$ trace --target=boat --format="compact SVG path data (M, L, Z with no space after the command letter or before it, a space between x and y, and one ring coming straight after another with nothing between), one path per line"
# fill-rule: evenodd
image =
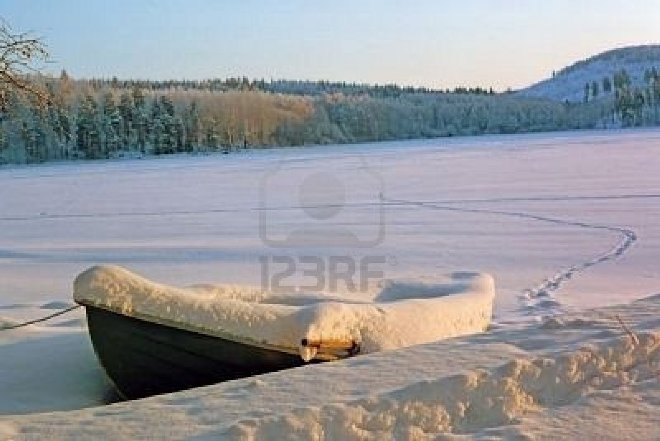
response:
M492 313L492 290L458 289L456 283L445 286L443 298L450 299L457 309L461 295L468 295L467 301L481 300L482 305L473 304L478 313L467 316L444 327L444 331L423 332L407 322L405 332L398 332L394 324L412 316L423 322L425 318L421 311L429 311L429 304L435 299L419 285L415 291L420 298L410 298L410 292L402 293L402 288L412 285L391 285L379 293L375 316L371 313L375 303L356 298L340 301L332 297L299 294L294 296L270 295L255 288L204 286L178 288L155 283L120 267L112 266L96 266L79 275L74 284L74 300L85 307L90 338L98 360L120 396L125 399L135 399L322 362L335 361L365 353L422 343L440 338L483 331ZM344 324L346 329L330 332L324 322L330 319L335 330L338 322ZM463 285L475 287L474 276L463 276ZM382 317L391 317L394 322L386 323ZM442 314L429 316L442 319ZM363 341L371 341L370 345L363 345ZM386 333L395 334L392 339Z
M306 364L342 358L341 354L320 356L307 362L302 359L299 353L280 348L237 341L136 318L80 302L85 307L90 337L96 354L107 375L122 398L134 399L212 384L219 382L301 366ZM346 357L357 354L359 350L350 343L344 352Z

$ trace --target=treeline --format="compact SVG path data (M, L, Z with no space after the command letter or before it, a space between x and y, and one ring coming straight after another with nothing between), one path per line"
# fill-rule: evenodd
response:
M632 126L653 125L660 124L660 77L655 67L654 68L646 70L644 75L645 85L640 87L633 87L629 77L624 69L614 77L615 95L615 110L618 114L624 126Z
M6 162L38 162L50 160L111 158L128 154L167 154L183 152L230 150L238 147L278 145L276 130L285 123L294 124L310 117L314 111L311 99L249 90L243 91L214 92L194 89L190 90L145 88L136 84L129 88L108 86L95 80L74 82L64 73L59 79L41 78L50 98L46 105L34 103L21 96L10 96L9 104L0 114L0 154Z
M480 94L496 94L492 88L472 87L457 87L453 89L438 90L423 87L401 86L396 84L374 85L351 82L344 82L297 80L279 80L249 79L245 77L232 77L225 79L188 80L166 80L162 81L146 80L122 80L115 77L111 79L93 79L87 80L88 85L96 90L105 88L122 89L131 89L136 88L153 91L170 91L174 90L187 91L206 91L217 92L240 91L258 91L296 95L315 96L330 94L357 95L365 95L378 98L393 97L398 97L405 94L437 94L441 93Z
M644 83L638 87L634 85L628 72L624 69L615 72L612 78L606 76L600 81L593 81L585 83L584 96L585 103L597 99L602 95L613 94L614 101L612 115L613 121L619 121L625 127L660 124L660 75L655 67L644 70Z
M567 104L506 94L495 94L484 89L462 89L454 93L385 86L366 86L370 92L360 90L358 86L321 82L270 82L265 86L258 81L232 79L221 82L157 82L106 80L73 80L64 73L58 78L38 78L50 97L46 105L39 105L19 96L10 97L8 104L0 113L0 161L16 163L37 162L52 160L110 158L125 155L167 154L180 152L229 151L238 149L311 144L343 143L428 137L543 131L601 127L616 110L612 102L600 100L582 104Z

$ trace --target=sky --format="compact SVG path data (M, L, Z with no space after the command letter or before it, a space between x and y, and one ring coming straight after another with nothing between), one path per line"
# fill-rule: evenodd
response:
M383 84L389 83L445 89L460 86L493 87L498 90L521 88L548 77L552 71L608 49L630 45L660 43L660 0L464 0L458 1L426 0L261 0L0 0L0 14L15 30L30 31L44 38L52 58L45 71L56 73L63 69L76 78L86 77L160 79L197 79L236 76L270 79L320 79Z

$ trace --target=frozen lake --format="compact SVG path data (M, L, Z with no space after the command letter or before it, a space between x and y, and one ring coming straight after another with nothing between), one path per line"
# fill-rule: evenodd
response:
M321 261L326 278L320 286L329 288L332 257L357 262L356 277L360 277L359 263L364 256L376 259L373 268L388 278L428 278L458 270L478 270L494 275L497 287L496 321L534 317L557 310L625 302L660 292L660 226L660 130L477 137L286 149L208 156L186 156L107 162L67 163L0 169L0 305L3 316L11 316L13 306L71 299L71 282L81 270L98 263L118 263L157 281L180 285L203 282L262 283L265 258L270 276L282 271L272 260L288 256L297 266L291 284L309 284L309 256ZM338 289L347 289L339 279Z

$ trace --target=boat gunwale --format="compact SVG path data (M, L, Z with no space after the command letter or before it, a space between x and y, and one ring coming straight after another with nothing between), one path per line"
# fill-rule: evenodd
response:
M242 338L235 335L206 328L198 327L184 323L138 312L127 313L104 305L100 305L90 301L85 301L77 299L73 301L82 306L96 308L127 317L177 329L207 336L226 340L235 343L288 354L298 356L302 359L299 348L287 347L261 342L246 337ZM310 362L313 360L324 361L335 361L351 357L350 353L345 357L329 353L317 352Z

